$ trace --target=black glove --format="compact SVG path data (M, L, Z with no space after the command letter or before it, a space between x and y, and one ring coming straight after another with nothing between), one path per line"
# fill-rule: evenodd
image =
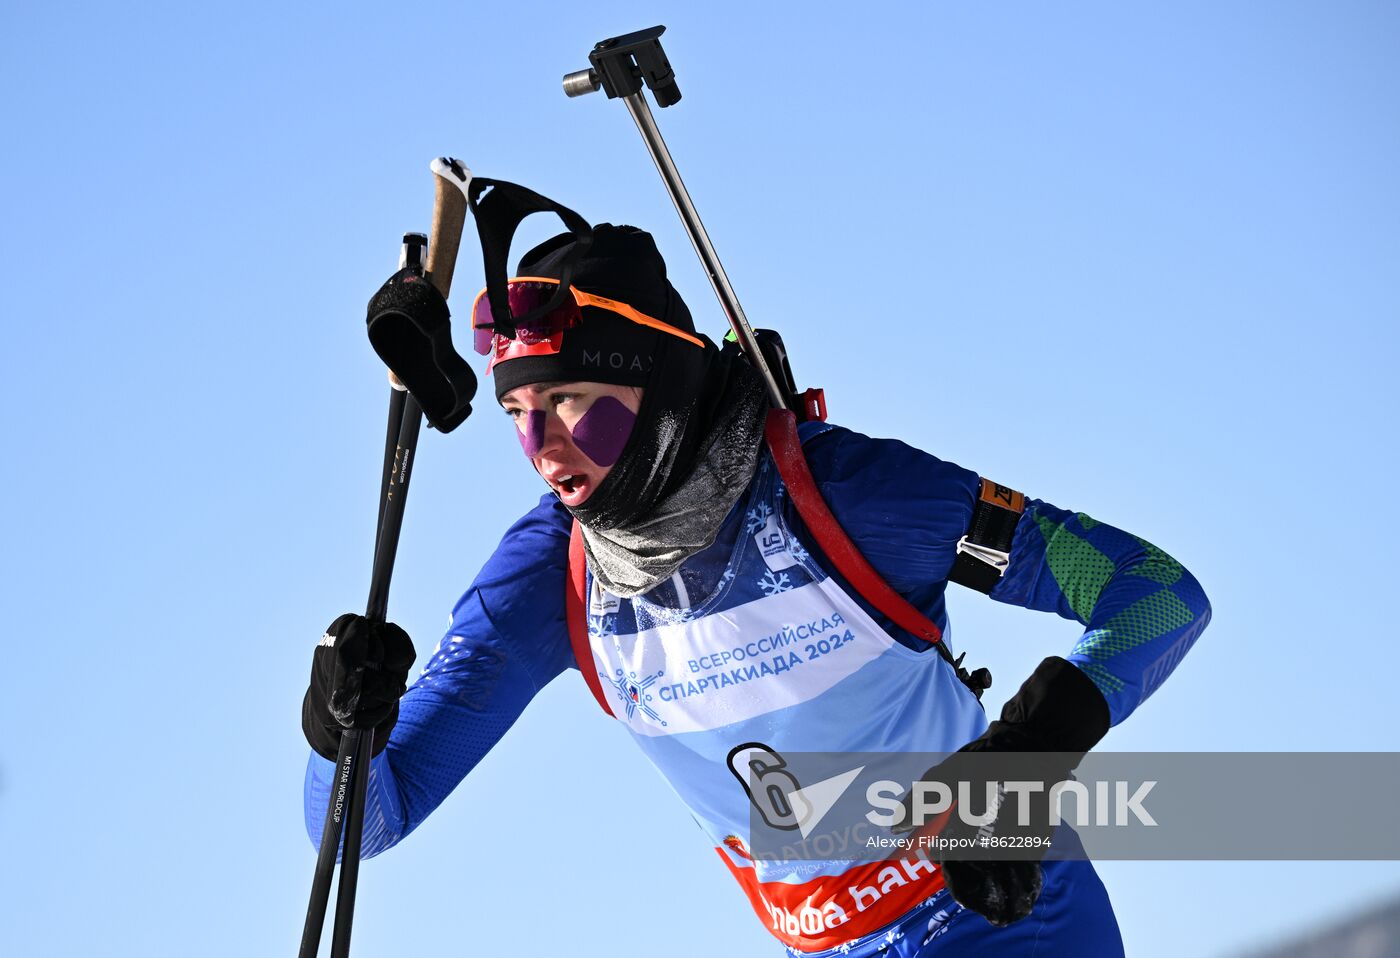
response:
M341 735L346 728L373 729L373 755L383 750L398 716L398 700L405 690L407 677L417 655L405 630L391 623L374 622L361 615L346 613L332 622L314 651L310 684L303 703L302 728L311 748L330 761L337 761Z
M938 835L954 847L936 845L931 852L942 868L946 887L959 904L984 916L993 926L1005 926L1028 916L1043 887L1040 860L1048 849L1052 828L1049 821L1049 793L1052 786L1069 778L1085 753L1100 741L1110 727L1110 712L1101 692L1079 668L1059 657L1046 658L1003 708L1000 720L992 722L985 733L924 774L923 781L948 783L970 782L971 813L986 813L986 782L1040 782L1043 790L1003 792L993 820L980 828L963 821L955 809ZM914 792L905 798L905 822L894 831L910 832L920 825L911 814ZM1019 825L1022 801L1028 803L1028 825ZM985 836L991 847L980 844Z

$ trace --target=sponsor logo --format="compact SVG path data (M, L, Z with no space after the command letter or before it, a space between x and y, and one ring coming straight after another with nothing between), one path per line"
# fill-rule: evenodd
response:
M994 505L1019 513L1024 511L1024 494L1003 485L982 478L980 488L980 499Z
M582 366L587 367L607 368L614 370L625 370L630 372L645 373L650 371L654 357L648 355L644 357L639 354L628 355L620 352L605 352L601 350L591 350L584 348L582 352Z
M622 702L625 711L624 720L631 720L634 714L639 712L652 722L664 727L668 724L653 707L654 696L649 690L664 674L664 670L639 678L635 672L625 673L619 668L611 677L600 671L598 676L602 682L612 686Z

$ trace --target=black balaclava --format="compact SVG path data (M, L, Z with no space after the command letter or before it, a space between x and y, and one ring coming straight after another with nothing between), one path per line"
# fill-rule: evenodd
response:
M674 336L636 324L606 310L584 306L582 324L565 332L560 352L554 356L521 357L500 362L493 369L497 397L523 384L548 381L592 381L645 387L633 432L612 470L586 502L570 511L591 529L604 530L625 527L629 521L643 516L690 476L735 377L753 376L746 364L720 352L706 336L703 348ZM634 227L600 224L593 228L586 251L572 261L572 285L583 291L617 300L695 336L690 311L666 277L666 265L649 234ZM515 275L558 279L581 237L565 232L536 247L523 256Z

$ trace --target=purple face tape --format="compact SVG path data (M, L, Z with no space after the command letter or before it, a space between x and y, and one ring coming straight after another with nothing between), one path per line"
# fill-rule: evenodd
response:
M590 460L600 467L608 467L614 464L620 456L634 426L637 416L616 398L605 396L597 399L575 425L571 435L575 444ZM526 455L532 459L539 454L545 444L546 413L542 410L532 410L527 413L525 430L516 434Z
M544 445L545 437L546 413L541 410L532 410L527 413L526 429L522 432L517 431L517 437L526 455L531 458L539 454Z
M598 466L608 467L614 464L620 456L634 426L637 417L622 402L612 396L604 396L597 399L575 425L572 434L575 445Z

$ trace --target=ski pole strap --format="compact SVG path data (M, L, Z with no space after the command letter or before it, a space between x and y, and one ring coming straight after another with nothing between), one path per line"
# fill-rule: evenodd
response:
M418 265L411 265L397 271L370 300L367 313L367 328L371 345L382 360L420 405L431 426L445 433L459 426L472 412L470 402L477 388L477 377L453 346L450 325L450 312L445 298Z
M957 669L957 664L943 642L940 628L895 591L868 562L840 525L822 496L812 475L801 446L794 413L785 409L769 409L765 426L765 436L783 481L801 518L825 553L843 576L859 594L902 629L934 645L944 659Z
M987 595L993 590L1008 566L1014 533L1025 507L1025 496L1021 493L982 477L969 532L959 540L954 564L949 576L949 580Z
M587 581L586 556L579 522L575 519L572 524L569 549L566 595L566 617L571 644L576 662L588 686L601 708L612 718L613 713L605 697L589 643L587 613Z
M591 246L593 239L592 227L580 214L522 186L505 181L477 177L472 180L468 190L468 205L475 218L482 251L488 301L495 331L509 338L515 338L518 326L528 324L547 315L561 305L568 296L575 267ZM521 316L514 316L510 310L508 292L508 261L511 242L522 220L537 212L554 212L576 239L573 249L561 265L558 285L552 298Z

